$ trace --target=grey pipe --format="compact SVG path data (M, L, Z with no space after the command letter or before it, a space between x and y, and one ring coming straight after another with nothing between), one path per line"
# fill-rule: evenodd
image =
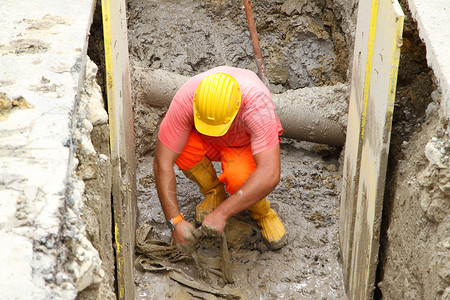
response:
M342 146L345 144L347 120L348 98L348 86L343 84L338 84L333 86L305 88L294 90L290 90L281 94L273 94L272 98L276 108L277 113L284 130L283 136L295 139L336 146Z
M348 95L348 86L343 84L339 84L332 86L305 88L294 90L290 90L281 94L273 94L272 97L279 118L284 130L283 136L289 138L336 146L343 146L345 142L347 121ZM145 100L150 106L157 107L169 107L173 97L179 88L187 81L189 77L162 70L149 70L141 68L135 68L133 75L143 88Z

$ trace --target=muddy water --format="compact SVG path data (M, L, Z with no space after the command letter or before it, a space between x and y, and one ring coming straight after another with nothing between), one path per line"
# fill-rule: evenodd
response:
M344 296L341 268L338 262L338 229L340 176L339 155L341 150L322 145L283 139L281 146L281 158L282 170L280 184L268 197L286 227L289 242L287 246L275 252L268 251L255 234L243 234L259 229L245 211L239 214L227 229L236 238L229 241L234 283L225 286L237 292L245 299L338 299ZM196 74L218 65L228 65L256 70L244 12L240 1L161 1L132 0L128 2L130 51L132 72L135 66L166 70L189 76ZM342 43L342 37L329 9L323 6L325 2L291 1L268 1L253 1L254 13L272 92L279 93L288 89L314 86L331 85L345 80L346 60L342 52L346 45L333 46L333 43ZM148 152L139 159L138 172L138 225L147 222L154 226L155 238L169 242L171 238L170 232L164 225L164 217L157 196L152 169L152 155L157 127L165 110L149 108L144 97L136 96L142 94L142 82L132 81L134 91L136 135L139 154ZM220 296L186 287L176 282L163 273L138 272L136 276L136 299L216 299ZM189 221L193 221L195 206L203 198L197 186L185 178L181 171L176 169L178 198L180 210ZM182 263L171 266L196 277L196 268ZM216 170L220 173L220 164L215 164ZM203 283L205 289L209 284Z

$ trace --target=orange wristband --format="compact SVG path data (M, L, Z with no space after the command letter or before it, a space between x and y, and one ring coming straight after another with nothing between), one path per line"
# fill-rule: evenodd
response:
M180 222L180 221L184 219L184 218L183 214L180 214L174 218L171 219L166 221L166 225L173 231L175 229L175 225Z
M178 215L178 216L172 219L172 222L174 226L182 220L184 219L184 216L181 214Z

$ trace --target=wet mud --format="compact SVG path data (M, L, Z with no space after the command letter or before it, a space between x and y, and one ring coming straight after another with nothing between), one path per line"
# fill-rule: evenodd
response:
M258 227L245 211L236 216L227 226L234 284L227 284L228 288L242 292L242 299L338 299L344 295L341 268L338 261L339 244L338 239L339 198L340 190L339 149L327 146L284 139L281 144L282 166L281 181L277 188L267 197L285 225L289 242L287 246L277 251L269 251L261 241ZM152 169L152 157L148 156L141 159L138 172L138 203L140 214L138 221L139 225L147 222L153 226L154 239L170 243L171 238L170 231L164 225L165 219L159 204ZM163 272L136 272L136 299L190 299L189 297L198 297L198 290L186 287L173 280ZM195 207L203 197L196 185L185 177L180 170L176 169L178 199L180 208L190 222L194 223ZM170 266L189 274L203 284L204 289L212 288L212 285L198 279L199 275L194 265L181 263ZM202 292L203 299L215 299L213 294ZM220 172L220 164L215 164L216 170Z

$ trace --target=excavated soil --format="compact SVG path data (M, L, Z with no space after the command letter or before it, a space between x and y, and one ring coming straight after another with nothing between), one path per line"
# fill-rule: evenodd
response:
M281 146L282 171L280 184L268 197L287 229L288 245L275 252L269 251L261 241L257 227L246 211L239 213L227 228L234 283L225 286L238 291L243 299L338 299L345 296L339 262L338 230L340 179L339 155L342 149L329 146L283 139ZM142 83L133 78L133 68L163 69L184 75L191 76L218 65L229 65L257 71L242 2L232 1L136 1L128 1L130 51L135 111L136 148L139 155L138 175L138 226L146 222L153 226L155 238L170 243L170 232L164 225L165 220L157 196L152 169L153 153L158 125L166 110L149 107L142 92ZM303 87L332 85L346 80L347 61L345 40L331 9L326 8L325 1L311 3L306 1L259 1L252 4L272 93L278 93ZM214 299L224 297L184 286L171 279L163 272L157 273L136 271L136 299ZM189 221L193 222L195 207L202 197L197 186L191 182L176 168L178 201L180 209ZM178 263L172 266L199 280L199 274L195 266ZM205 290L212 286L201 281ZM217 170L220 174L220 164L215 164Z
M405 0L401 0L401 5L406 15L404 28L394 113L386 187L383 207L382 226L380 236L380 250L375 299L450 299L449 239L450 235L450 191L449 160L450 142L448 118L442 115L440 108L441 95L432 71L427 65L425 44L419 38L415 21L410 16Z

